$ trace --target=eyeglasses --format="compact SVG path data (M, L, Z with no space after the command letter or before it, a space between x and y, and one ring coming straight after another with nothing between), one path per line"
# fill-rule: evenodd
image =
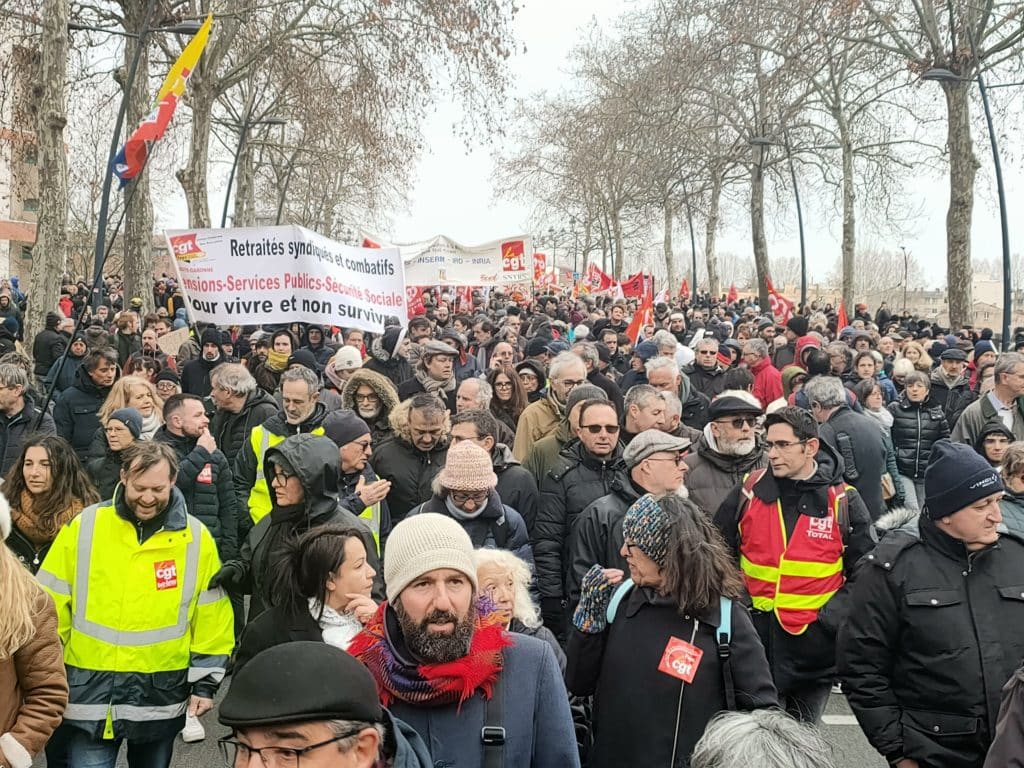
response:
M651 456L647 457L647 460L654 461L673 461L677 467L681 467L685 465L685 460L689 452L682 452L673 457L655 457Z
M489 493L485 492L472 494L463 492L453 491L451 494L452 501L457 505L462 506L470 501L474 502L477 507L481 506L486 503L489 497Z
M364 452L368 451L372 449L372 440L366 441L353 441L350 445L358 446L360 450Z
M580 430L585 429L595 436L603 431L611 435L619 434L620 429L620 425L603 425L597 424L595 425L580 425Z
M218 740L218 745L223 761L228 768L236 768L249 765L253 753L258 755L265 768L297 768L301 757L312 751L349 738L359 733L364 728L358 728L319 743L300 748L279 747L275 746L256 748L226 737Z
M354 398L356 401L363 402L371 402L378 401L379 399L378 395L374 394L356 394Z
M740 429L747 425L752 427L756 426L758 417L752 416L742 416L729 419L717 420L715 423L722 425L729 425L736 429Z
M503 382L496 382L494 386L497 389L511 389L513 386L511 381L505 381Z
M783 440L776 441L765 441L765 447L767 451L771 451L773 448L782 451L797 445L802 445L806 443L806 440L791 441Z
M570 389L587 383L587 379L572 380L574 379L562 379L558 381L562 386Z

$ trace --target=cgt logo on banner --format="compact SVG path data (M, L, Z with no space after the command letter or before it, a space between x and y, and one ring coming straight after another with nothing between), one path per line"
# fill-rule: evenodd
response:
M397 248L360 248L344 245L298 226L210 229L165 232L177 274L192 319L220 325L234 325L302 322L349 327L381 333L388 316L396 316L404 322L408 314L403 265Z
M398 248L405 270L405 282L409 285L432 285L443 284L455 287L477 287L531 282L532 265L527 263L525 253L532 253L532 241L526 236L510 237L474 246L465 246L447 237L440 235L428 240L391 246ZM364 242L383 243L382 238L366 233L361 233Z

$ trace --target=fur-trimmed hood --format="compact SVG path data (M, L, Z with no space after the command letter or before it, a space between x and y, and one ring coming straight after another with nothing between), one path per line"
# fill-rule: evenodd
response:
M359 386L368 386L376 392L382 403L384 415L389 414L399 402L397 391L389 379L373 371L364 368L354 371L345 384L341 392L342 406L347 409L356 410L355 399L355 393Z

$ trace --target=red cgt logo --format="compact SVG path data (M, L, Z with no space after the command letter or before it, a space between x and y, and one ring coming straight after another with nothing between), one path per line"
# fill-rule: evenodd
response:
M154 566L156 582L156 589L159 591L177 588L178 582L176 564L174 560L154 562Z
M501 247L503 272L521 272L526 270L525 255L525 245L523 240L502 243Z
M196 233L189 233L189 234L174 236L169 239L172 251L176 259L187 262L205 256L205 252L198 246Z

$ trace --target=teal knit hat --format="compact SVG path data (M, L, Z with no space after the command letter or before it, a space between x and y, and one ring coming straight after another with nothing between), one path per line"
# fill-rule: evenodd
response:
M624 540L631 542L637 546L654 562L663 567L666 560L670 525L672 521L654 498L649 494L642 497L628 509L623 520L623 534Z

